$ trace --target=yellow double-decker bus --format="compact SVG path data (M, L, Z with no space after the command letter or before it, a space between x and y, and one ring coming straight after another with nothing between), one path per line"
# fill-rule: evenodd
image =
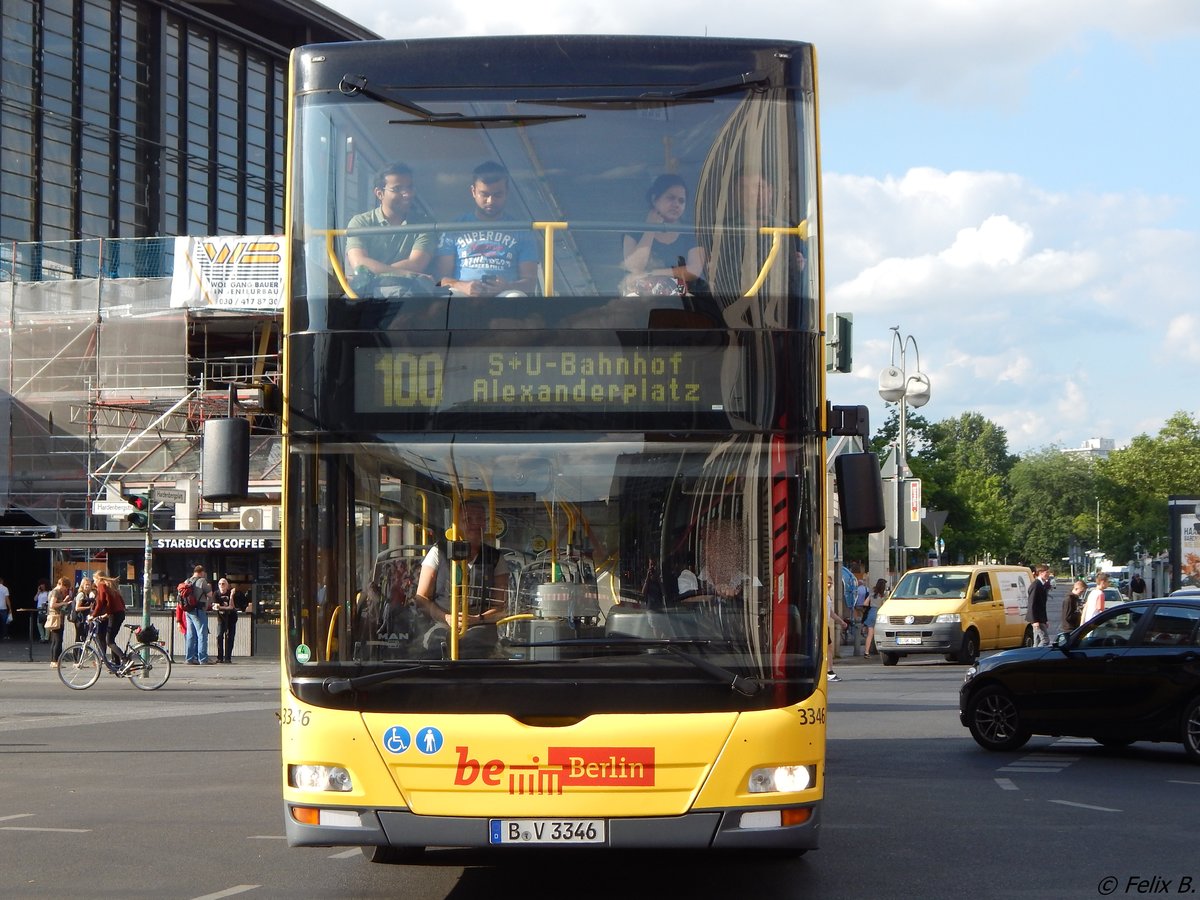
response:
M283 794L288 842L298 846L361 845L372 861L401 862L430 847L652 847L805 850L818 846L825 771L826 437L865 433L863 411L826 402L815 59L809 44L763 40L558 36L355 43L301 47L292 54L287 209L290 281L285 317L282 734ZM878 468L866 453L841 456L842 522L847 531L878 529Z

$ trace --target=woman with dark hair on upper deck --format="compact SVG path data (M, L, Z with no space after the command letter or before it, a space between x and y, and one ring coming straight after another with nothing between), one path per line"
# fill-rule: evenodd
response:
M698 245L694 230L682 224L679 231L649 230L643 233L624 233L622 266L628 273L622 284L622 293L628 295L671 293L690 293L693 285L702 277L705 261L703 250ZM649 207L645 221L657 225L675 225L681 223L687 206L687 191L683 178L674 174L662 174L655 179L645 194Z

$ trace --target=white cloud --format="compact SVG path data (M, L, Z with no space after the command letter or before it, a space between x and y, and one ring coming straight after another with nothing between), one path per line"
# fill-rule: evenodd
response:
M1168 321L1162 343L1162 347L1168 358L1194 366L1200 361L1200 314L1186 313L1175 316Z
M975 410L1007 428L1014 451L1056 443L1072 447L1093 433L1128 440L1136 397L1151 397L1163 415L1195 403L1170 373L1170 359L1200 359L1200 314L1195 314L1195 284L1200 283L1200 234L1161 226L1174 213L1174 202L1135 193L1047 192L1013 173L940 171L924 168L895 177L825 176L828 308L855 315L855 378L830 383L837 401L867 403L877 424L887 415L875 391L877 374L890 360L890 343L867 337L886 335L893 324L918 341L923 368L932 379L932 399L921 413L933 421Z
M980 226L960 229L953 244L939 254L940 260L950 266L962 269L980 267L995 269L1015 264L1023 257L1032 240L1032 233L1028 227L1015 222L1004 215L989 216Z

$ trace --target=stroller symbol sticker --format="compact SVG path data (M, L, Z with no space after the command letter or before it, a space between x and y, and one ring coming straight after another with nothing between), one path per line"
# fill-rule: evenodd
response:
M393 754L400 754L407 750L411 744L411 740L410 733L403 727L398 725L394 725L387 730L383 735L382 742L384 749Z

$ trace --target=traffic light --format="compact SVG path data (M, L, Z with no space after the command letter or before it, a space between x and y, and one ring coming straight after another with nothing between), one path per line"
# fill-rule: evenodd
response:
M827 313L826 324L826 372L850 373L852 369L852 342L853 316L849 313Z
M151 515L149 498L145 495L135 494L127 494L122 498L133 507L133 511L128 514L126 518L132 528L136 530L149 530Z

